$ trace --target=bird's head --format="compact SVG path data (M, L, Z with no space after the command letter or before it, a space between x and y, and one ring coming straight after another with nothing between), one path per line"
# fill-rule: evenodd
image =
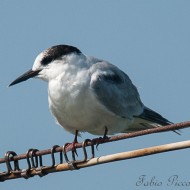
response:
M72 64L70 63L75 62L76 55L80 55L81 51L75 47L67 45L57 45L49 48L39 54L36 59L32 68L28 71L23 74L13 81L9 86L11 86L27 80L34 77L44 79L42 80L48 81L53 78L56 78L63 70L64 66L66 67L67 64Z

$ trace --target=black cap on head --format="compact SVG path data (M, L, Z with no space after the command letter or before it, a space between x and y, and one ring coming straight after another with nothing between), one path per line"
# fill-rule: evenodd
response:
M46 65L52 61L58 59L62 56L67 55L71 53L81 54L81 51L75 47L67 45L55 45L57 46L53 46L47 49L43 52L43 57L41 61L42 66L43 65ZM37 76L42 69L39 69L34 71L31 69L25 73L12 82L9 86L11 86L27 80L36 76Z
M71 53L75 53L79 54L82 52L77 48L72 46L66 45L55 45L57 46L53 46L44 51L44 56L41 61L41 63L42 65L46 65L52 61L57 59L62 56L67 55Z

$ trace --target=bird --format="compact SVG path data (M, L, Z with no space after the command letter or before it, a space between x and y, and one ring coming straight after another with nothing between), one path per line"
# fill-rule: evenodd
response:
M83 132L87 132L94 135L102 135L106 136L121 133L128 133L173 124L171 122L155 111L144 105L140 98L139 92L127 74L114 65L107 61L83 54L78 48L70 45L61 45L63 44L53 46L43 51L37 56L31 69L23 74L11 83L9 87L32 78L38 78L48 82L48 96L49 108L56 121L57 124L61 126L67 131L75 135L75 141L77 136Z

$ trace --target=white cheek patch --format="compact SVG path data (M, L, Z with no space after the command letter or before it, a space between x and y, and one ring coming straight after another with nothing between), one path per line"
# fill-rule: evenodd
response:
M43 57L43 53L40 53L36 58L33 65L32 70L35 70L33 71L40 69L41 67L41 61Z

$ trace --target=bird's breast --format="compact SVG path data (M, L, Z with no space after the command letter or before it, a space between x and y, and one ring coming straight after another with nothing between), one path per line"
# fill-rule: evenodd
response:
M48 93L49 107L52 113L55 117L58 123L69 131L76 127L81 128L78 130L84 130L85 126L89 125L90 121L90 118L93 118L92 114L94 107L92 104L93 98L91 93L89 90L89 85L88 78L84 79L84 77L83 76L83 80L79 79L73 79L71 78L67 80L62 81L58 79L50 82L49 83Z

